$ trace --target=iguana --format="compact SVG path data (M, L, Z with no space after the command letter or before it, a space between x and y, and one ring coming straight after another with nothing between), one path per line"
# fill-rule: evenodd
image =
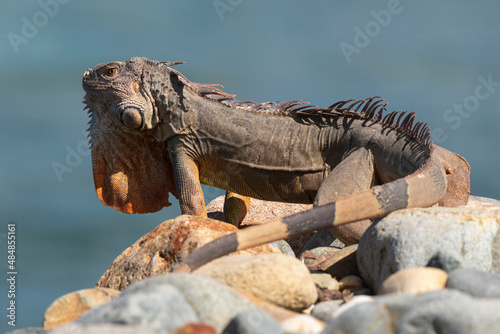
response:
M98 198L105 204L126 213L154 212L172 204L168 200L169 192L177 197L183 214L207 216L201 184L213 186L239 195L272 201L299 203L314 203L313 209L264 224L244 229L211 242L187 257L177 270L192 270L213 259L234 251L320 229L337 228L341 225L382 216L398 209L429 206L438 203L449 206L466 204L469 191L469 165L462 157L432 144L428 127L424 122L415 122L415 112L393 112L383 115L387 103L378 97L361 100L340 101L324 109L298 100L279 103L241 101L222 91L220 85L193 83L172 67L180 62L161 62L140 58L132 58L124 62L113 62L98 65L83 74L83 87L86 92L84 102L90 113L89 131L94 181Z

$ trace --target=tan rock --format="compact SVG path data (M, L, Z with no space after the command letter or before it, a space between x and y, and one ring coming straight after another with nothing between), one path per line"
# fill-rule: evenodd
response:
M366 286L363 280L358 276L353 275L349 275L339 280L339 287L340 291L348 289L352 291L360 290L361 289L366 288Z
M184 215L162 223L152 231L141 238L119 255L100 279L96 285L98 287L107 287L122 290L132 283L147 277L154 276L167 272L171 265L181 260L196 249L221 236L237 231L237 228L232 225L208 218ZM276 249L266 245L262 245L231 254L246 254L281 253Z
M279 254L263 254L254 256L246 255L242 255L219 258L197 269L194 273L208 276L230 286L243 290L260 298L285 308L296 311L300 311L310 306L316 301L318 296L315 284L307 268L298 260L290 256Z
M282 329L284 333L291 333L318 334L322 332L326 326L326 323L310 315L305 314L301 314L294 317L286 319L286 320L280 323Z
M335 279L329 274L325 273L312 273L313 280L318 287L334 291L339 290L339 282Z
M289 318L294 317L300 314L300 313L292 311L257 297L243 290L237 288L233 288L238 292L250 300L256 307L272 316L278 323L280 323Z
M426 292L443 289L445 287L448 277L447 273L441 269L428 267L416 267L402 270L395 273L388 277L382 284L377 294L400 293L418 294Z
M43 326L44 329L50 329L69 323L73 321L91 309L101 305L120 295L120 291L114 289L104 288L92 288L69 293L58 298L49 306L44 315Z

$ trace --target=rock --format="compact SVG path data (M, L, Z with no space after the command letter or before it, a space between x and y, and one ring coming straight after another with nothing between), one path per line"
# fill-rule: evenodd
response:
M358 246L357 244L355 245L351 245L341 249L329 247L323 247L304 252L301 257L305 260L306 266L312 271L323 271L338 279L351 275L360 275L357 262L356 253ZM306 261L307 257L315 259L311 261Z
M211 277L225 284L245 291L267 301L291 310L302 310L310 306L316 301L317 297L316 287L308 270L300 261L295 258L281 254L263 254L254 256L242 255L219 258L197 269L194 273Z
M289 244L284 240L280 240L266 244L272 247L274 247L280 250L283 254L295 257L295 254L293 250Z
M56 299L47 309L44 315L43 328L50 329L72 322L80 316L91 309L103 304L120 295L120 291L107 288L94 288L92 289L85 289L70 293Z
M171 264L185 257L194 250L223 235L237 231L236 227L216 220L205 218L184 215L162 223L151 232L141 238L119 255L100 279L96 285L98 287L107 287L122 290L131 284L147 277L158 275L167 272ZM231 254L280 253L277 249L266 245L262 245Z
M311 275L315 284L319 287L325 289L337 291L339 290L339 282L335 279L329 274L325 273L312 273Z
M458 254L444 250L440 250L433 256L432 256L427 265L428 267L432 267L441 269L449 273L450 272L463 266L460 257Z
M341 249L346 246L333 235L330 231L325 229L326 230L321 230L316 232L309 240L304 246L300 253L302 256L302 253L308 250L311 250L322 247L333 247Z
M339 281L339 287L340 291L348 289L352 291L354 291L366 288L366 286L363 280L358 276L352 275L350 275L343 278Z
M47 334L48 332L48 331L42 328L36 327L29 327L27 328L14 330L9 332L4 333L6 334Z
M484 197L474 196L471 195L468 201L467 206L474 207L494 206L500 206L500 201L498 200Z
M292 311L269 302L255 296L247 292L237 288L233 288L233 289L247 298L259 309L270 315L279 323L280 323L288 318L296 316L301 313Z
M109 302L86 313L74 322L78 324L121 324L142 326L149 329L164 332L171 331L188 323L197 322L201 322L193 308L183 295L176 287L166 284L162 285L145 287L132 293L125 293Z
M208 324L220 332L225 328L232 318L244 311L251 310L256 310L256 307L246 298L229 287L211 278L196 274L183 274L172 273L143 280L132 285L122 293L125 295L134 294L148 288L153 288L165 286L171 286L178 290L189 304L199 319L195 322ZM281 256L289 258L288 256L280 255Z
M379 294L398 293L420 294L425 292L443 289L445 287L448 276L446 272L440 269L427 267L416 267L402 270L395 273L388 277L382 284L378 292Z
M281 334L282 332L280 325L268 314L259 310L248 310L242 312L232 319L222 333L225 334L244 333L247 334Z
M449 288L459 290L475 297L484 298L500 298L500 275L476 270L468 268L466 269L458 269L450 273L446 286Z
M463 266L488 271L497 272L500 268L500 235L499 231L500 213L500 207L471 208L467 207L451 208L434 207L423 209L410 209L393 212L380 221L369 228L361 239L357 253L358 266L364 281L376 292L383 281L392 274L406 268L426 266L434 256L440 252L444 252L450 256L458 259Z
M319 320L312 316L305 314L301 314L294 317L287 319L281 323L281 327L284 333L289 333L312 334L317 334L321 333L326 326L326 324L320 320Z
M252 198L250 204L250 209L240 225L241 226L247 226L261 224L274 219L283 217L307 210L313 207L311 206L313 205L265 201ZM210 218L216 219L224 221L224 216L223 209L225 196L219 196L207 205L207 213ZM293 250L295 257L299 255L302 249L312 236L315 233L313 232L293 238L291 238L286 240Z
M156 334L165 333L159 331L148 329L141 326L130 325L108 324L94 324L90 325L78 324L70 323L69 325L63 326L49 332L51 334Z
M461 334L474 333L489 334L500 333L500 299L476 299L455 290L444 289L414 296L406 294L391 294L372 298L368 301L349 306L354 300L339 309L323 333L369 334L414 333L448 333Z
M212 327L208 325L204 324L199 324L189 323L177 329L170 333L171 334L217 334L217 331Z
M323 321L325 322L329 322L332 318L333 314L344 302L343 300L339 299L337 300L331 300L323 302L321 302L315 305L311 312L311 315L318 319Z
M355 296L362 296L364 295L369 296L373 295L373 292L368 288L359 288L361 289L354 290L352 291L352 295Z

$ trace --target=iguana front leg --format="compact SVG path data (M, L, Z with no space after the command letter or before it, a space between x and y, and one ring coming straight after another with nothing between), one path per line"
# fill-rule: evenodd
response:
M361 147L349 153L329 174L320 187L315 199L314 206L321 206L363 191L368 189L374 185L374 162L372 153L368 149ZM329 231L345 244L348 245L358 243L362 235L371 224L371 220L367 219L348 224L329 228Z
M168 144L170 158L172 163L174 179L178 195L179 204L182 214L186 214L207 217L206 207L205 206L204 197L199 177L199 168L196 162L190 157L186 153L182 148L178 140L174 138Z

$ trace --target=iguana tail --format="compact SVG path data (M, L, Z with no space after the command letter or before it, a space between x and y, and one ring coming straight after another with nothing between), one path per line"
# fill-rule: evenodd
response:
M191 254L174 269L175 273L180 271L187 272L192 271L214 259L233 252L266 243L296 236L313 231L340 225L364 219L369 219L383 216L396 210L414 207L427 207L436 203L444 196L446 188L446 176L442 165L435 155L431 154L425 164L415 172L407 176L336 201L326 205L315 207L307 211L271 221L264 224L250 227L219 238L200 248Z

